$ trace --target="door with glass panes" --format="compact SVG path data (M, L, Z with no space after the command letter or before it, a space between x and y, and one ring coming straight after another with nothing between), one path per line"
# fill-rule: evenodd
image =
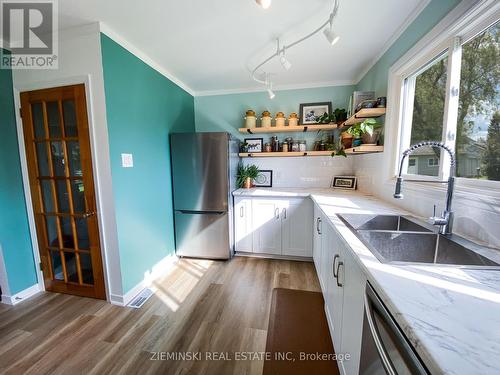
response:
M83 296L105 299L105 291L94 185L85 93L85 86L77 85L46 89L21 93L21 112L31 193L40 255L46 290Z

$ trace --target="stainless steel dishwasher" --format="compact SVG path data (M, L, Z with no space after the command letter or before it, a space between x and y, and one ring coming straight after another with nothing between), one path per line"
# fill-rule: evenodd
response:
M388 311L378 296L369 283L367 283L365 297L365 308L360 365L359 373L363 375L382 375L427 374L429 373Z

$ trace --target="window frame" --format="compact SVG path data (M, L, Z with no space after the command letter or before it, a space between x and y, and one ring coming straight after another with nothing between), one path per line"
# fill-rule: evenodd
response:
M427 159L427 166L430 167L440 167L439 158L435 157L431 157Z
M393 124L388 127L388 140L393 140L393 146L388 150L391 154L392 161L389 172L390 179L395 178L399 170L400 155L409 146L411 134L411 122L413 114L413 104L416 76L427 68L431 62L436 60L444 53L448 53L448 59L445 104L443 118L443 133L441 139L448 146L455 150L455 145L459 100L461 57L462 46L500 19L500 5L493 0L486 0L472 7L464 1L457 6L452 12L391 67L389 71L389 81L388 102L393 103L394 107L388 109L386 125ZM449 155L445 152L441 151L438 176L431 176L403 173L403 178L415 180L443 180L449 178L450 166ZM457 184L467 188L493 190L500 186L500 181L480 180L462 177L456 177ZM403 171L407 171L409 158L406 158Z

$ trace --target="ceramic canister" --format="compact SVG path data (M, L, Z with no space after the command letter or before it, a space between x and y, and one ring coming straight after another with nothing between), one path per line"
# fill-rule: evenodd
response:
M245 123L245 127L248 128L255 128L256 126L256 119L255 112L252 110L247 110L246 112L246 116L244 117Z
M262 114L261 123L261 127L262 127L266 128L271 127L271 121L272 123L271 115L269 111L264 111Z
M292 113L289 115L288 124L290 126L297 126L298 124L298 117L297 113Z
M276 117L275 119L276 123L276 127L284 127L285 125L285 116L283 112L278 112L277 114L276 112Z

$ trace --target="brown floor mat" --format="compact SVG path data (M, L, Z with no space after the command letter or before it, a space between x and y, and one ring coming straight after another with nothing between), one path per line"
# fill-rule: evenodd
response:
M313 374L317 375L324 374L335 375L339 374L337 363L330 356L330 360L310 359L301 359L301 353L320 354L328 354L332 355L334 351L324 310L324 302L322 293L288 289L275 288L273 292L268 332L267 336L266 351L270 353L271 360L265 361L263 375L296 374ZM285 358L287 352L289 360Z

